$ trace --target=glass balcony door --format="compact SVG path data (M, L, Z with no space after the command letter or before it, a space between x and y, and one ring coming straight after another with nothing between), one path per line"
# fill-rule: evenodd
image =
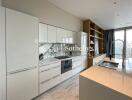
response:
M124 30L118 30L120 31L116 31L114 32L115 38L115 42L114 40L115 44L115 58L120 59L122 59L123 55L123 48L124 42L125 38L124 40L125 32Z
M128 65L126 65L128 69L131 68L132 68L132 29L127 29L126 32L126 64Z

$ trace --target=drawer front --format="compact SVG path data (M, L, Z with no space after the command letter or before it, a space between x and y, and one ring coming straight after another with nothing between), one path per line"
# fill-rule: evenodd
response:
M61 80L64 81L71 77L72 77L72 70L69 71L62 74L61 75Z
M79 61L73 62L73 66L72 67L73 69L80 66L81 68L82 64L82 60L77 60Z
M61 73L61 67L59 66L55 66L55 67L49 70L45 70L41 71L40 76L40 83L44 83L44 82L48 81L56 76L60 75Z
M83 58L79 56L80 57L73 58L72 61L74 62L79 61Z
M79 73L82 69L82 67L78 67L72 70L72 75L75 75Z
M44 71L45 70L49 70L55 67L60 66L61 66L61 62L56 62L58 63L54 63L50 64L40 67L40 72Z
M39 91L40 89L39 94L41 94L52 88L61 82L61 80L60 76L57 76L52 79L44 83L41 83L40 86Z

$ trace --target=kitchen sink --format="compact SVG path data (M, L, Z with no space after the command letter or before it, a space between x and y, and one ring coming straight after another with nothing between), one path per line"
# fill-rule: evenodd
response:
M113 69L117 69L119 64L119 63L112 62L106 61L102 61L97 64L99 66L108 68Z

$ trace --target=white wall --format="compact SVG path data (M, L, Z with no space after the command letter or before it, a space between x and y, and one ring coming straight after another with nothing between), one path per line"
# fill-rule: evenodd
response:
M80 30L82 27L82 21L78 18L58 8L46 0L3 0L3 6L14 9L30 14L39 18L41 22L53 25L67 29L75 31L80 31Z

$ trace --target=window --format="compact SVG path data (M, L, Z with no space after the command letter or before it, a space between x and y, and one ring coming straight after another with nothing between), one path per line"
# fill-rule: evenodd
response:
M122 58L123 54L123 50L124 38L125 31L123 30L118 30L120 31L116 31L114 32L115 38L115 58Z
M127 29L126 32L126 58L132 58L132 29Z
M114 32L115 40L115 58L120 59L122 59L122 57L125 61L125 66L126 70L128 70L132 68L132 38L131 40L132 36L132 29L123 29L125 30L116 31ZM123 52L124 50L124 54Z

